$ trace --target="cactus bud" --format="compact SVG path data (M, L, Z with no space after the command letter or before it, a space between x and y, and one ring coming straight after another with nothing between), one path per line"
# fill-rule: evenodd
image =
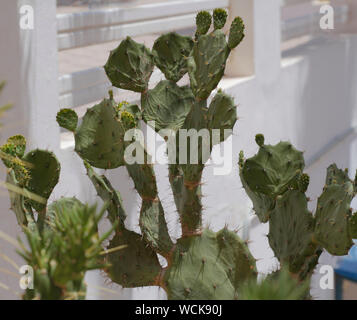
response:
M200 35L203 35L207 33L211 25L212 21L212 17L210 13L206 11L202 11L198 13L196 17L196 23L197 29L196 33Z
M222 29L226 23L228 14L227 14L226 10L220 8L216 8L213 13L214 27L215 30Z
M301 175L298 182L298 185L301 192L306 192L308 188L310 180L310 179L309 175L308 175L304 173L304 174Z
M76 130L78 122L78 117L75 111L71 109L61 109L57 114L56 119L58 123L61 127L73 132Z
M120 116L121 122L122 122L125 129L127 130L135 127L136 125L135 119L133 115L127 111L123 111Z
M261 147L265 144L264 143L265 139L263 134L258 134L255 136L255 140L258 146Z
M233 49L238 46L243 39L245 35L244 32L245 28L243 20L239 17L236 17L232 23L229 36L228 45L230 49Z

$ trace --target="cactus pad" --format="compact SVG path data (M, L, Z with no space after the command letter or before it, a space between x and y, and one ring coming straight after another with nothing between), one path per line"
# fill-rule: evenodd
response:
M105 169L112 169L120 166L124 164L124 135L125 133L123 125L117 120L116 115L115 104L113 100L105 99L102 102L87 110L85 115L81 124L75 133L75 150L82 159L88 161L89 164L95 167Z
M153 249L164 256L168 255L173 246L173 244L169 234L162 205L159 200L151 200L143 199L140 215L139 222L140 228L146 242L150 244Z
M26 189L35 194L45 199L48 199L52 192L54 188L58 182L60 174L60 165L57 159L53 153L45 150L36 149L28 153L24 156L23 160L31 165L29 172L30 178L26 185ZM32 207L38 212L42 211L46 208L46 204L38 202L30 199L29 202Z
M13 161L17 158L21 159L24 155L26 148L26 138L21 135L16 135L8 138L6 143L0 147L1 153L2 151L5 155L1 156L2 160L6 167L11 168L13 167Z
M225 9L218 8L213 11L213 15L214 27L215 30L222 29L224 26L227 20L228 15Z
M208 128L213 129L220 129L220 139L217 143L224 141L229 136L225 136L225 129L229 130L233 130L233 128L237 120L236 107L233 98L229 96L221 91L219 91L215 96L212 101L209 107L207 115L208 119Z
M228 45L230 49L233 49L237 47L241 42L244 39L245 35L244 33L245 27L243 20L239 17L236 17L233 21L231 26L230 31L228 42Z
M136 42L129 37L128 37L123 41L121 42L117 49L111 51L108 61L104 67L105 71L113 86L120 88L137 92L143 92L147 90L149 80L154 68L153 58L151 52L143 45Z
M288 142L281 142L274 146L268 145L261 146L257 155L251 158L246 160L242 169L242 174L243 178L249 187L253 192L261 193L269 196L273 198L284 193L290 188L297 186L297 181L304 168L304 162L303 153L297 150Z
M211 14L207 11L202 11L198 13L196 17L196 25L197 27L196 34L203 35L207 33L210 27L212 22L212 18Z
M112 281L126 288L130 288L142 286L148 286L155 285L158 277L161 271L161 267L156 254L142 239L141 235L128 230L124 230L114 235L116 236L109 242L108 250L116 248L125 244L127 247L117 251L107 254L107 261L110 265L106 270Z
M227 44L225 34L220 30L216 30L210 34L199 36L195 43L188 61L188 71L191 83L191 87L194 94L197 99L204 100L208 98L211 93L217 86L224 74L226 63L230 50Z
M176 33L172 32L161 36L156 40L154 44L153 49L154 60L156 65L164 74L167 80L171 80L175 82L179 81L187 71L187 60L193 46L193 40L189 37L182 36Z
M322 194L318 199L316 215L315 237L317 242L327 250L330 254L337 255L346 255L353 244L349 226L349 220L351 215L350 211L351 202L355 194L353 182L348 177L346 173L336 167L336 165L331 165L327 171L326 185Z
M189 87L180 87L173 82L165 80L158 83L158 85L153 89L142 95L142 99L143 117L146 122L155 121L155 130L168 129L175 131L181 128L194 102L194 98Z
M237 235L225 229L215 233L205 229L201 235L179 239L172 257L163 279L164 283L169 299L182 300L190 299L198 300L221 299L232 299L237 298L237 290L240 284L247 280L256 277L255 261L245 244L241 241Z
M313 230L313 218L312 213L307 210L307 200L305 194L297 190L290 190L283 195L278 197L274 210L271 213L269 221L269 236L268 234L269 244L282 265L287 267L293 265L294 269L300 270L301 266L296 263L302 255L306 255L307 248L311 245Z
M108 218L113 225L116 221L120 222L118 224L119 229L124 228L124 223L126 216L121 197L120 193L114 189L108 179L104 175L100 175L96 173L94 169L84 160L84 164L86 168L88 177L92 182L99 196L107 205Z

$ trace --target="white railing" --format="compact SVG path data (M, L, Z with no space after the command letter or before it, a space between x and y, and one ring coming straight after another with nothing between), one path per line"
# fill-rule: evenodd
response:
M285 0L282 7L282 41L286 41L300 36L317 34L321 32L320 25L320 20L322 16L320 10L323 5L329 3L307 0ZM346 22L348 18L349 8L348 4L340 1L332 2L334 13L334 23L336 27L340 26Z
M122 39L127 36L135 36L173 31L184 29L193 28L195 23L195 16L198 11L203 10L213 10L214 8L221 7L227 8L229 4L229 0L197 0L191 1L182 0L178 1L161 2L126 8L113 8L98 10L67 14L57 14L58 46L59 51L65 50ZM75 107L99 100L106 94L110 85L102 67L99 67L64 75L59 78L60 107Z

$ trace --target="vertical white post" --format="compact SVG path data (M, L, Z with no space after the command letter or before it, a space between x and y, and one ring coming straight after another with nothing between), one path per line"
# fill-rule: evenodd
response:
M10 136L17 133L26 134L26 124L20 102L21 88L19 87L20 77L20 61L18 17L17 2L13 0L10 1L1 1L0 8L0 37L1 41L0 56L0 81L6 81L6 86L0 95L0 105L4 105L9 102L13 103L12 109L7 112L0 120L3 126L0 129L1 145ZM0 207L1 217L0 230L14 238L19 234L19 228L15 216L9 209L10 203L6 189L1 189L0 196ZM2 254L12 259L20 266L23 260L16 254L14 246L8 244L4 241L0 239L0 250ZM1 273L0 282L6 285L14 291L20 291L18 279L6 274ZM0 300L11 299L19 298L11 292L13 291L0 289ZM0 268L4 270L10 270L15 273L18 272L9 265L4 259L0 259ZM0 176L1 181L5 181L5 172L3 165L1 165Z
M20 27L20 42L22 58L21 59L21 91L22 104L26 111L25 112L28 123L28 133L29 147L49 148L56 152L59 148L59 128L56 122L56 114L58 110L58 103L59 99L58 90L58 64L57 41L56 10L56 0L18 0L20 19L23 23ZM29 19L33 19L33 29L26 19L27 14Z
M231 0L229 10L229 25L235 17L240 16L244 20L245 28L245 37L242 43L231 53L226 70L226 75L231 76L249 76L253 75L255 71L254 62L254 4L255 0L251 0L247 1L243 0Z
M246 36L242 43L233 51L228 65L226 74L229 76L245 76L256 75L262 82L272 81L276 78L280 71L281 49L280 50L281 37L280 0L231 0L229 11L231 21L237 16L241 16L245 22L246 30Z

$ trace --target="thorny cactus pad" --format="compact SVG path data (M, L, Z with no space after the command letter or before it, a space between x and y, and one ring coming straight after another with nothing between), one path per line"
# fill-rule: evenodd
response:
M357 192L356 181L352 181L348 176L348 172L341 170L334 164L327 169L326 183L322 193L318 200L315 214L311 213L307 207L308 199L305 194L309 184L309 176L303 172L304 168L304 162L302 152L298 151L289 142L281 142L273 146L264 144L264 137L260 134L255 137L259 148L258 154L246 160L241 151L239 159L240 174L243 186L253 203L254 209L261 222L269 222L269 243L281 265L303 280L310 277L318 261L323 248L333 255L346 255L353 244L352 239L356 237L356 217L352 215L351 203Z

